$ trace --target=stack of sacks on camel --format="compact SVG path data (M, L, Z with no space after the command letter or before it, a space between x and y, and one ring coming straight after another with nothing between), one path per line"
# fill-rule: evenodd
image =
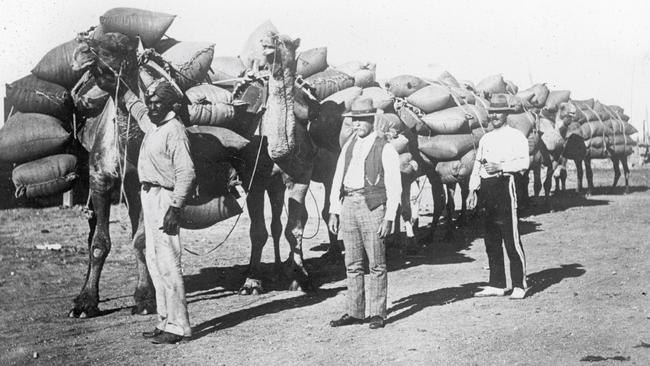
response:
M638 132L629 122L629 118L624 112L623 108L615 105L607 105L593 99L586 100L570 100L575 116L572 123L567 127L568 134L575 134L583 137L586 150L585 158L598 159L607 158L611 156L629 156L637 142L631 138L631 135Z
M416 136L416 145L421 157L428 163L435 164L437 173L441 176L443 183L457 183L468 177L471 173L479 140L488 129L488 114L484 106L477 103L477 98L466 86L462 85L449 72L444 72L435 80L422 78L411 75L400 75L389 80L386 84L388 91L395 96L395 109L403 122Z

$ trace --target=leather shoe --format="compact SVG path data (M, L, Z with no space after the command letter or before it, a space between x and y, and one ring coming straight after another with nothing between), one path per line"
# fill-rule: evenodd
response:
M152 338L152 343L157 344L175 344L189 341L190 337L187 337L163 331L162 330L160 334Z
M158 328L154 328L154 330L152 331L148 331L142 332L142 336L145 338L153 338L157 336L163 332L163 331Z
M344 314L340 319L330 321L330 327L348 326L346 325L362 324L365 320L349 316L348 314Z
M370 321L369 328L372 329L384 328L385 324L385 320L382 317L378 316L374 316L370 318Z

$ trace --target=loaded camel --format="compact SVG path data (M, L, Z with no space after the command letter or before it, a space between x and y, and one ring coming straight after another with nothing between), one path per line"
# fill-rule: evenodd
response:
M69 315L73 317L87 318L99 315L99 281L104 264L111 248L109 228L111 192L118 187L122 188L127 201L132 230L132 243L135 250L138 275L134 296L135 305L131 311L135 314L150 314L155 312L155 293L147 270L144 251L145 245L139 196L140 185L137 173L137 158L143 134L137 123L130 123L129 112L116 91L120 87L138 91L138 63L135 43L123 34L109 33L96 40L89 40L79 45L77 55L87 55L77 66L89 70L99 87L111 93L115 106L115 123L102 123L95 127L95 134L89 158L90 170L90 187L89 207L93 213L89 218L89 260L85 281ZM264 223L263 206L263 194L268 188L278 219L284 194L278 177L282 177L289 193L289 219L285 234L291 246L289 265L293 289L309 287L308 275L302 262L302 232L307 217L304 204L312 167L313 149L303 126L296 124L293 115L293 76L295 72L295 52L300 40L292 40L287 37L270 34L266 40L264 52L271 70L266 113L262 114L261 129L263 137L258 139L260 149L264 151L244 161L247 171L241 172L243 177L252 177L251 191L247 199L251 216L251 262L249 275L243 288L245 292L262 291L261 283L258 279L262 249L268 236ZM280 236L281 223L275 221L271 226L275 238ZM259 163L261 172L253 172L252 160ZM265 157L270 157L275 164L265 163Z

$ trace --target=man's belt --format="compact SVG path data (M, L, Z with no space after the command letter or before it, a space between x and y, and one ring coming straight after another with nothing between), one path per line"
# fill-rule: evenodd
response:
M170 191L174 191L173 190L172 188L165 187L158 184L153 183L144 181L145 182L141 182L141 187L143 191L148 192L149 192L150 189L156 187L165 189Z
M357 195L363 195L365 191L365 187L359 188L355 188L343 187L342 191L343 193L343 197Z

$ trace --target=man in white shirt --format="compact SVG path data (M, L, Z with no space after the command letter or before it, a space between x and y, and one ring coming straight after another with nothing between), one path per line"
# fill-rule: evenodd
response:
M514 299L524 299L527 290L525 257L518 228L517 201L514 175L529 167L528 140L519 130L506 125L507 115L515 110L508 106L506 96L497 94L492 97L488 111L497 115L492 121L494 130L486 134L479 142L475 162L469 184L470 192L468 199L468 208L473 209L477 203L477 191L480 190L480 196L486 210L485 223L485 242L490 271L489 284L474 296L503 296L507 293L503 251L504 243L510 262L510 267L513 290L510 297Z
M331 321L330 326L335 327L363 323L365 318L364 271L363 260L365 252L369 260L370 282L369 297L370 329L384 328L386 316L387 275L384 239L390 234L392 226L401 199L401 179L398 154L392 145L373 131L373 127L377 110L373 107L371 98L359 97L353 101L350 113L343 115L352 118L354 133L343 147L338 160L332 186L329 226L330 231L335 234L339 233L345 247L345 262L347 270L348 294L347 293L348 312L339 319Z

